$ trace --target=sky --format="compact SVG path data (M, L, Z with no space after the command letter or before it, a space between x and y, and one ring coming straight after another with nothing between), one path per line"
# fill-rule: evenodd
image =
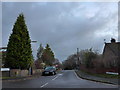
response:
M32 48L35 59L36 59L36 53L39 46L42 42L43 47L45 47L47 43L48 44L49 44L51 48L54 52L55 53L55 57L59 59L61 61L65 60L70 55L74 53L76 53L78 47L80 50L92 48L100 53L104 52L103 51L104 45L104 39L106 39L106 42L110 42L110 38L115 38L118 42L118 3L116 2L35 2L3 2L2 5L2 47L7 46L9 37L12 32L12 29L17 17L20 13L24 14L27 27L28 28L31 40L35 40L38 42L36 43L32 43Z

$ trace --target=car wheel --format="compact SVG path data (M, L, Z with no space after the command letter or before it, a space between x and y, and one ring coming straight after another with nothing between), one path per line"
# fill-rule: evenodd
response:
M52 76L53 75L56 73L52 72Z
M44 73L42 73L42 76L44 76Z

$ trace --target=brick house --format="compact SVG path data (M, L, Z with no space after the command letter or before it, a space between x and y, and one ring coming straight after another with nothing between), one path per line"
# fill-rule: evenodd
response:
M103 52L103 62L105 67L107 68L111 68L118 67L119 64L120 66L119 62L120 64L120 42L116 42L116 40L112 38L111 41L111 43L105 43L105 44Z

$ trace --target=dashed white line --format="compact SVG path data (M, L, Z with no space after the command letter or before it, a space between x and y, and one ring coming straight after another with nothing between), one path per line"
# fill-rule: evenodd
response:
M47 83L46 83L40 87L42 88L47 85L49 84ZM56 77L51 80L54 80L56 79L60 76L56 76Z
M54 80L56 79L60 76L56 76L56 77L51 80Z
M47 85L49 83L45 83L45 84L41 86L41 88Z
M64 74L57 74L61 76Z
M47 85L49 84L47 83L46 83L40 87L42 88ZM57 79L60 75L63 75L61 74L52 79L53 80Z

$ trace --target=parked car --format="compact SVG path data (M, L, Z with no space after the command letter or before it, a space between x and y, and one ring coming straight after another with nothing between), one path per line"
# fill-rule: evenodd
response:
M56 68L53 66L49 66L51 67L46 67L42 73L42 75L55 75L56 73Z

